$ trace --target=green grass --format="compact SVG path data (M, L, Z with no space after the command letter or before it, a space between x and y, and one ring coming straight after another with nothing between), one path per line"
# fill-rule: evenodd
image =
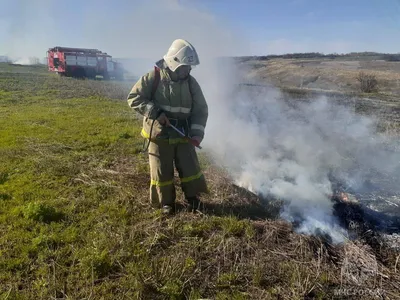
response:
M277 299L303 299L305 295L313 295L322 299L332 296L333 287L340 287L340 267L326 255L317 255L326 248L318 239L294 234L288 224L277 221L256 222L234 216L228 206L225 213L196 216L184 213L165 219L161 217L160 212L151 208L148 199L149 175L146 155L139 153L143 142L139 135L141 122L130 110L125 100L129 87L125 84L59 78L44 72L22 72L23 68L9 69L8 64L0 70L0 299L174 299ZM234 204L245 202L245 197L233 191L227 180L221 179L203 155L202 160L212 193L206 201L221 205L220 213L235 194ZM390 282L374 282L370 283L390 289ZM344 251L338 247L335 251L339 257Z

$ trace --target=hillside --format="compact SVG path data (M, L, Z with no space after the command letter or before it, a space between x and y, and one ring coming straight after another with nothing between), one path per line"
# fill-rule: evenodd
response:
M279 219L280 202L272 198L268 201L234 185L227 174L209 160L207 153L200 152L201 161L211 192L205 199L207 213L196 215L180 212L171 218L162 218L160 212L151 208L147 199L149 179L146 154L141 153L143 141L139 135L141 122L128 107L125 99L130 87L130 82L121 83L60 78L39 69L0 64L0 295L2 299L333 299L398 299L400 287L399 250L390 248L382 241L362 232L353 240L341 245L334 245L322 236L314 237L296 233L292 224ZM293 69L293 74L303 67L291 63L267 61L266 66L278 76L283 68ZM258 68L253 75L259 77L262 68Z

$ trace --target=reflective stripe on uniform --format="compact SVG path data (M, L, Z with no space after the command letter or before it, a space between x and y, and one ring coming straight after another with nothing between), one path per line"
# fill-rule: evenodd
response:
M180 107L173 107L164 105L160 105L161 108L166 111L174 113L190 113L191 109L192 108Z
M192 130L197 130L204 131L205 129L205 127L199 124L192 124L191 127Z
M151 185L158 186L158 187L162 187L166 186L171 185L173 184L173 180L161 182L162 181L151 180Z
M144 130L144 127L141 132L141 135L145 138L149 139L150 137L148 133Z
M200 178L204 175L202 174L204 173L200 172L197 174L189 177L185 177L180 179L182 183L186 183Z
M173 139L169 139L169 143L172 144L182 143L186 143L189 142L185 139L181 138L171 138Z

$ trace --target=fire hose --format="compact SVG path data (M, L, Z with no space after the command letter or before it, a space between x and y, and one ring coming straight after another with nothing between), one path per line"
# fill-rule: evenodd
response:
M196 140L191 139L191 138L186 136L184 133L174 126L175 125L170 124L169 126L172 128L178 133L186 140L199 149L203 149L202 148Z

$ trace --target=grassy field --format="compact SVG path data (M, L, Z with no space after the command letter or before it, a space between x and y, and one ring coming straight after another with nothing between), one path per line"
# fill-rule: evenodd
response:
M361 59L330 59L326 58L304 59L282 59L260 60L249 60L242 65L250 67L249 77L269 81L280 87L312 89L322 90L330 92L334 91L345 93L360 93L360 84L357 79L360 72L375 75L378 82L377 88L380 94L397 97L400 93L400 62L392 62L375 59L373 57Z
M388 251L383 247L370 247L362 239L338 246L329 245L321 239L293 233L291 225L277 219L277 204L261 206L255 196L232 185L222 171L209 163L205 154L200 157L212 192L205 200L208 210L207 215L193 215L182 212L171 218L162 218L159 212L150 207L148 199L149 176L146 155L141 153L143 140L139 136L141 122L130 110L125 100L131 83L117 83L97 81L83 81L49 75L41 68L0 65L0 299L293 299L358 299L363 292L363 299L376 299L385 295L386 299L397 299L400 279L397 253ZM343 272L349 264L367 266L371 261L376 263L379 271L362 278Z
M316 98L320 96L325 96L331 100L348 102L350 99L355 112L363 114L372 114L380 118L379 131L393 135L399 135L400 129L400 62L395 62L380 60L373 56L367 57L335 58L286 59L278 58L266 60L259 60L251 59L241 63L250 82L254 80L258 84L272 84L288 94L290 98L294 97L303 98ZM376 76L377 84L377 90L367 93L360 90L361 85L357 78L361 72L368 75Z

